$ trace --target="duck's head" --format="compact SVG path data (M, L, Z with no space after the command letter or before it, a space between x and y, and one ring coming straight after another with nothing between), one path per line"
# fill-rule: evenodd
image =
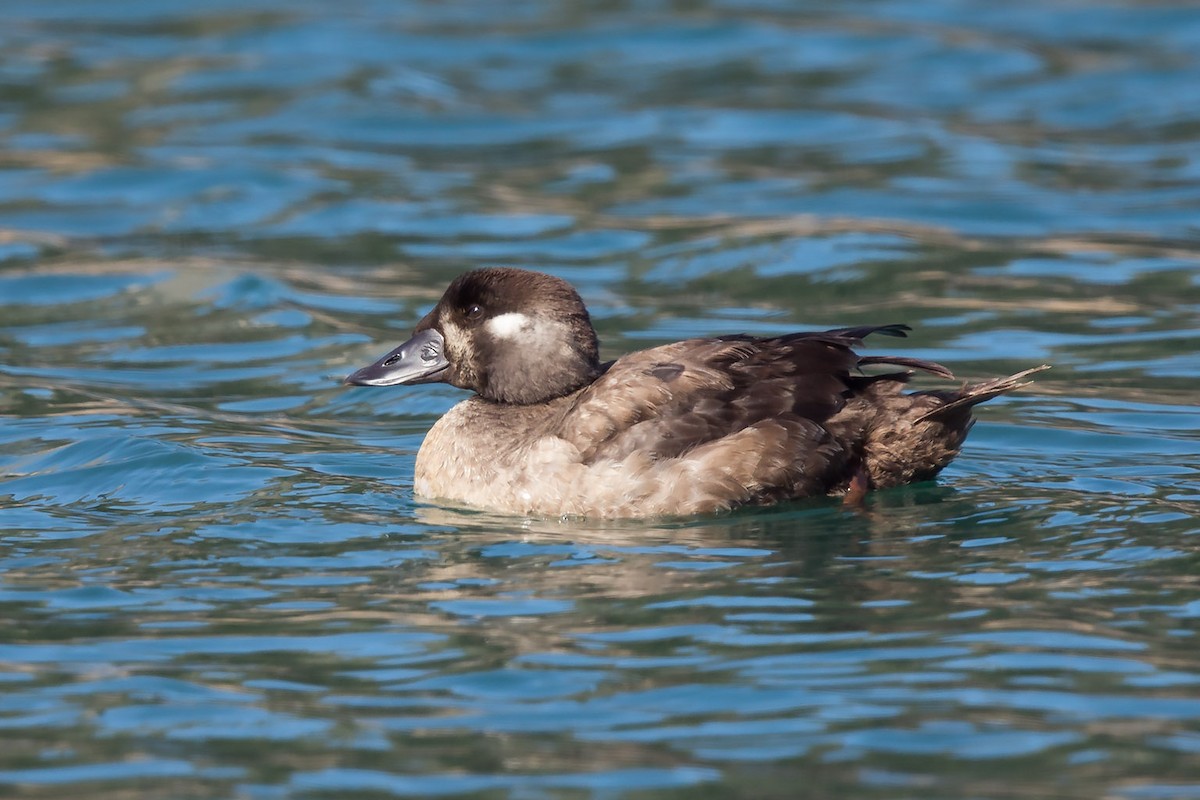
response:
M349 384L375 386L443 382L475 392L486 399L506 403L531 405L571 393L599 375L598 342L587 311L576 291L566 281L542 273L512 268L486 268L462 274L452 282L437 305L416 325L412 338L374 363L351 374L344 380Z

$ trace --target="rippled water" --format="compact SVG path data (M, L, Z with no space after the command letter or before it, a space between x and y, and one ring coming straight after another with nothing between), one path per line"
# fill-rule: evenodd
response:
M7 797L611 797L1200 798L1200 409L1200 10L1188 3L780 2L582 3L5 1L0 8L0 795ZM595 314L607 355L690 335L904 321L918 328L899 353L938 360L973 378L1053 363L1032 389L987 405L962 457L936 483L874 494L861 514L827 500L673 524L523 520L417 504L411 496L412 459L426 428L461 395L451 388L345 389L338 378L397 343L458 271L496 262L543 268L576 282Z

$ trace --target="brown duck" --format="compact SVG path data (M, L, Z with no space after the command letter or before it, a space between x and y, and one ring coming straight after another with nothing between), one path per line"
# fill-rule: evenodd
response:
M972 424L971 407L1027 384L1021 380L1044 367L952 389L904 393L902 388L915 369L952 379L948 369L932 362L896 356L860 356L852 349L871 333L904 337L907 325L866 326L761 338L745 335L696 338L632 353L604 365L599 361L597 337L582 299L568 283L550 275L512 268L487 268L463 274L452 282L435 308L418 323L411 340L346 378L347 383L374 387L442 381L476 394L452 408L432 426L417 455L414 486L419 495L515 514L570 515L611 518L691 515L818 495L860 493L933 478L956 456ZM862 374L866 366L900 367L880 374Z

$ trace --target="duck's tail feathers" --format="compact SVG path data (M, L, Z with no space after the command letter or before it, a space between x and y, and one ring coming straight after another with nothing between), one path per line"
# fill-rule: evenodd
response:
M1048 364L1025 370L1007 377L989 380L973 384L966 384L958 391L931 393L946 398L946 403L920 416L915 422L934 421L943 421L959 412L1008 392L1028 386L1033 381L1025 381L1027 377L1050 368Z

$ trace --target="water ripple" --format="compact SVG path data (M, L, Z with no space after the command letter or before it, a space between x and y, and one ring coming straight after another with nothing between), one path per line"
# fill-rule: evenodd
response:
M878 2L866 7L727 0L682 4L279 2L8 0L0 33L0 787L4 797L119 796L874 797L1200 797L1195 588L1200 436L1197 385L1200 16L1188 4ZM424 431L462 395L443 385L392 391L343 388L340 378L404 338L456 273L493 262L533 266L573 281L591 308L606 354L692 336L903 321L915 328L896 352L945 362L967 380L1053 363L1032 388L987 405L960 458L935 482L872 495L860 510L821 500L692 521L623 523L509 518L413 500L412 465Z

